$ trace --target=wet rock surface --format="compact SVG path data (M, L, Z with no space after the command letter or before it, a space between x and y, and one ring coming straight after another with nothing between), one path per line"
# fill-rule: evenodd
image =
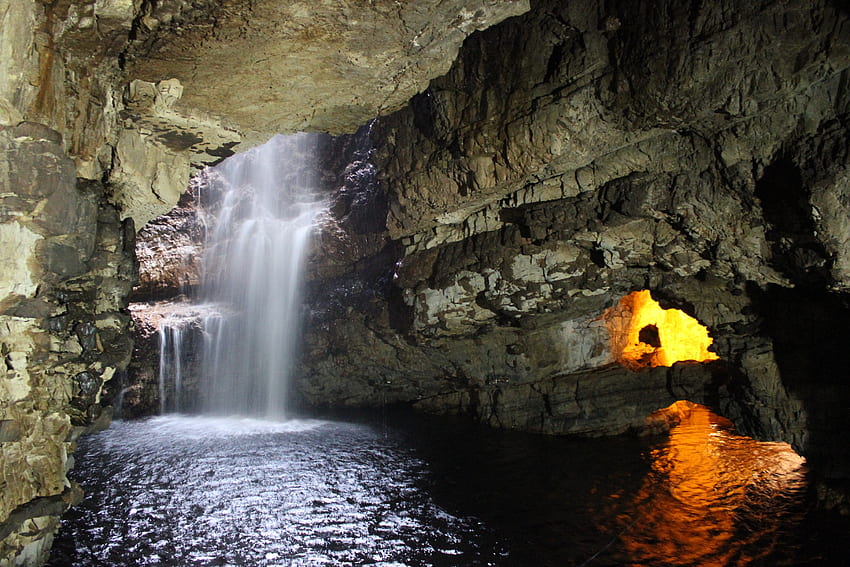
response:
M199 391L202 372L200 356L204 339L203 318L209 314L209 309L189 302L185 295L166 300L131 303L130 310L133 322L133 357L128 366L125 379L114 384L109 393L120 418L130 419L154 415L179 410L186 411L193 410L192 400L200 399ZM182 337L180 351L174 351L174 336L179 333ZM182 381L180 391L176 391L176 380ZM162 340L166 341L163 355ZM160 376L164 366L165 375Z
M134 302L145 301L176 297L188 293L199 285L203 251L204 227L200 212L196 205L196 192L190 189L181 198L179 204L166 215L159 216L148 223L140 230L137 236L136 256L140 265L139 278L134 288Z
M846 309L844 261L847 92L842 86L850 60L847 14L828 1L798 11L776 1L733 10L718 3L648 5L535 2L532 11L469 38L452 69L398 113L378 121L372 129L378 178L388 198L387 232L394 247L359 261L345 276L317 285L299 390L308 404L367 405L405 401L436 412L470 413L493 425L551 432L581 431L574 421L606 415L582 433L595 434L627 430L644 408L670 396L700 398L753 436L789 441L828 477L847 476L850 465L841 448L819 444L850 425L837 408L850 398L842 364L822 365L822 354L841 348L846 333L828 323L815 330L826 304L840 320ZM638 393L627 386L635 375L614 365L608 337L597 318L623 295L648 288L664 307L679 307L708 327L723 364L648 371ZM798 338L788 317L805 320L807 339ZM687 388L669 388L671 375L681 376ZM595 402L581 410L588 387Z
M60 511L79 496L65 474L77 434L104 421L100 407L126 389L117 385L130 356L128 296L136 276L132 250L135 230L178 202L193 171L283 130L349 131L375 116L409 105L371 125L371 147L356 136L342 140L330 186L333 204L320 229L309 276L309 315L297 393L305 407L411 404L438 413L469 413L486 424L552 433L608 434L635 427L643 411L681 397L707 404L751 435L792 442L821 476L823 499L846 510L850 457L841 441L848 428L850 393L843 366L850 274L847 182L850 26L843 3L822 0L802 6L779 0L736 5L720 2L533 2L525 2L351 3L309 6L303 3L82 0L32 3L0 0L4 31L0 47L0 349L4 378L0 392L3 494L0 504L0 558L26 565L43 561ZM600 315L624 294L647 288L663 306L680 308L708 326L721 362L633 372L616 365ZM163 263L143 284L148 299L160 298L196 281ZM166 241L189 226L187 216L157 229ZM188 235L173 259L183 262L197 235ZM155 407L151 390L142 391L140 407Z
M63 151L61 134L42 125L27 122L0 130L0 171L3 186L18 190L2 196L3 269L0 306L0 351L3 357L0 414L3 436L0 472L3 482L0 516L3 520L0 562L16 556L25 564L36 564L45 558L61 512L80 497L78 487L65 476L73 461L70 455L81 432L109 419L100 402L101 388L128 364L131 347L126 299L136 275L133 257L134 235L132 223L121 223L115 209L98 201L104 190L99 183L76 179L74 164Z
M329 146L341 148L328 165L332 205L319 230L308 276L309 315L296 394L307 407L411 404L430 412L470 414L490 425L551 433L610 434L641 427L645 415L680 398L707 404L756 437L790 441L831 479L846 477L848 459L826 440L849 425L839 409L850 397L840 365L822 365L816 344L838 361L844 334L841 323L815 328L828 309L841 320L846 309L846 142L847 92L842 86L850 60L846 16L827 1L800 13L775 2L735 10L709 3L687 9L665 4L656 19L643 5L535 2L532 11L469 38L451 70L399 112ZM681 309L708 327L721 360L707 365L689 363L637 372L618 366L601 315L626 293L647 288L663 306ZM808 323L805 341L779 312ZM791 51L799 63L785 64Z

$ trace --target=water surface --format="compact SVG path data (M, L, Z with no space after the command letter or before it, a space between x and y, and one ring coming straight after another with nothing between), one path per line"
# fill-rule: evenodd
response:
M81 440L75 474L87 491L87 499L67 515L55 546L53 566L82 566L475 565L847 565L842 540L850 526L814 512L806 465L784 445L758 443L734 434L724 420L700 412L667 434L652 438L570 439L494 431L462 423L418 419L362 421L295 420L283 423L190 417L162 417L140 422L116 422L109 430Z

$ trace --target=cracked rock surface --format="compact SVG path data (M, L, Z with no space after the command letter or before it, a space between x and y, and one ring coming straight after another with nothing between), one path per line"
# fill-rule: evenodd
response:
M47 553L60 513L80 495L66 475L77 435L106 421L109 396L130 358L128 295L135 280L134 231L178 202L193 172L280 132L302 129L350 132L380 114L371 128L373 174L340 174L309 270L309 315L297 393L304 405L369 407L401 402L439 413L464 413L495 426L551 433L611 434L639 426L648 412L682 397L707 404L753 436L791 442L809 461L835 505L849 493L850 453L845 442L850 398L845 364L850 316L848 157L850 23L844 2L763 0L746 4L717 1L518 1L330 2L213 0L0 0L0 261L0 316L2 480L0 562L37 566ZM649 289L663 306L682 309L709 327L720 361L633 372L616 365L601 313L635 289ZM147 284L152 297L185 282L165 265ZM341 141L341 157L363 140Z
M309 315L296 393L305 405L370 407L403 402L436 413L466 414L491 425L549 433L613 434L641 427L648 413L681 398L707 404L756 437L789 441L830 480L850 477L850 457L830 440L850 426L842 409L850 398L839 353L847 338L847 183L850 38L847 15L828 0L800 10L778 0L745 7L710 2L691 4L560 2L541 0L527 13L470 36L452 67L402 109L338 144L338 183L332 188L332 211L319 230L308 274ZM633 372L618 365L602 315L625 294L647 288L663 306L682 309L708 327L720 360ZM373 148L367 160L350 152L369 135ZM368 161L372 177L358 175Z
M273 135L278 130L315 129L353 130L366 119L397 108L450 65L463 39L470 33L528 9L527 1L431 2L290 2L154 0L0 0L0 275L0 565L40 565L46 557L61 513L81 496L68 477L76 438L84 431L109 423L109 401L119 390L132 348L127 300L137 277L133 243L136 230L176 205L194 171Z
M464 39L471 33L528 10L528 0L436 1L398 2L390 1L294 2L224 0L202 10L186 7L184 2L154 3L155 10L140 22L140 38L129 52L130 76L152 82L175 77L186 87L181 105L225 117L247 132L290 132L310 129L337 133L350 132L368 120L401 107L413 95L427 87L428 80L447 71Z
M386 232L393 247L319 286L299 389L308 402L319 405L412 402L430 411L470 414L489 424L548 432L613 433L637 426L649 405L661 407L682 396L703 400L753 436L790 441L826 478L849 478L850 462L846 449L827 440L850 429L844 406L850 399L840 348L847 342L846 243L850 41L850 19L839 5L825 0L802 8L780 1L765 1L743 7L714 2L616 2L610 3L537 1L530 12L469 37L452 68L402 110L374 124L375 163L388 207ZM630 389L634 374L611 364L610 339L598 317L626 293L648 288L664 307L681 308L710 328L719 362L645 371L641 388Z

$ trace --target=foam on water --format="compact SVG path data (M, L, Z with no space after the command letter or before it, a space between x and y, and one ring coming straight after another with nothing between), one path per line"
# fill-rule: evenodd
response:
M308 419L270 420L237 416L193 416L178 414L150 417L144 430L139 431L139 435L166 435L172 438L187 439L197 439L213 437L227 437L279 433L293 433L306 431L327 425L327 421ZM128 435L138 428L139 422L118 422L113 427L126 428Z

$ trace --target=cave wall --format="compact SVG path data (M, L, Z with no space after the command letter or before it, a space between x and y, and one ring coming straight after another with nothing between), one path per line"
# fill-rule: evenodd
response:
M2 197L2 311L0 315L0 347L4 362L4 377L0 391L0 429L2 436L0 471L3 481L0 515L3 519L0 558L17 557L25 564L42 561L58 523L58 515L81 496L78 486L65 477L73 463L74 440L86 429L108 423L108 412L103 415L100 403L101 387L124 369L130 359L129 316L124 308L137 271L133 260L134 232L132 221L122 222L115 208L101 201L104 189L100 183L76 179L74 163L64 152L58 132L40 124L25 122L0 130L2 184L17 190Z
M532 11L469 37L452 68L399 112L378 120L372 128L375 157L388 211L384 247L352 255L348 270L317 283L299 388L307 404L344 405L411 402L432 412L467 413L491 425L554 433L611 434L639 426L649 407L661 407L680 397L708 404L752 436L791 442L824 477L848 479L850 462L839 442L850 426L846 412L850 391L840 351L846 343L848 219L847 151L849 20L841 4L825 1L805 4L768 0L743 6L724 2L532 2ZM721 360L704 366L684 365L635 374L615 366L599 316L622 296L635 289L649 289L664 306L681 308L708 326Z
M452 63L463 40L471 33L529 9L528 0L428 0L416 2L372 1L313 2L261 0L248 3L238 0L190 2L169 0L153 3L157 11L139 19L139 38L127 53L127 64L130 75L146 81L158 81L166 77L177 77L187 90L180 104L186 108L204 110L239 125L241 131L252 139L255 133L306 131L349 133L372 118L402 107L412 95L424 89L431 78L444 74Z
M719 0L691 2L533 2L516 1L336 2L133 0L0 1L0 256L0 348L4 363L0 425L3 482L0 503L0 563L39 564L63 509L80 496L66 476L76 435L107 420L100 403L104 387L121 375L130 355L128 295L135 277L134 231L178 202L193 171L280 132L308 129L352 131L369 117L396 111L437 76L409 105L370 127L380 186L345 177L327 226L322 228L311 274L312 303L299 392L305 404L371 406L405 401L435 412L469 413L488 424L554 433L613 434L638 424L649 411L682 397L709 404L755 436L791 441L829 479L850 477L847 451L835 445L847 429L847 373L837 362L846 343L848 306L847 71L850 56L847 12L839 1L762 0L745 6ZM633 374L614 366L598 316L625 293L648 287L664 305L682 308L709 326L723 361Z
M0 386L0 565L39 565L44 561L61 513L81 495L69 478L75 439L83 432L109 423L108 397L117 392L132 349L128 296L137 276L133 244L136 230L177 203L193 173L281 130L333 128L353 131L363 121L363 112L391 112L449 66L462 40L469 34L529 8L526 1L424 2L402 6L390 1L317 3L265 1L103 0L0 0L0 261L0 350L3 362ZM313 97L309 115L285 107L326 85L358 101L358 111L331 96ZM235 100L251 101L240 115L228 116ZM373 47L347 58L340 51L359 44ZM220 47L237 53L241 60L223 64ZM269 85L283 73L291 83L276 90ZM234 64L245 70L234 86ZM286 46L284 52L266 53L270 45ZM323 64L337 56L333 67Z
M468 38L448 74L435 80L405 108L331 145L337 160L331 213L320 228L309 268L309 314L297 392L304 405L370 407L404 402L430 412L467 414L489 425L549 433L612 434L642 427L648 413L682 398L708 405L754 437L792 442L826 481L847 482L850 460L838 441L850 425L845 411L850 395L842 360L848 310L847 68L850 58L847 14L830 1L807 6L767 1L744 7L715 2L653 4L540 1L528 12ZM709 327L720 361L633 372L617 365L602 314L624 295L646 288L665 306L684 310ZM154 364L147 364L141 391L153 392ZM171 267L159 266L153 282L176 281ZM139 344L156 339L150 328ZM157 406L154 395L139 406Z
M69 3L15 2L1 2L0 67L0 249L3 268L0 277L0 347L4 363L0 392L0 427L2 434L0 465L0 564L34 565L44 561L61 513L81 497L81 489L65 475L72 466L75 440L83 431L109 422L99 403L103 384L119 375L130 359L129 316L123 308L135 277L133 222L121 220L119 210L106 199L108 191L101 178L111 158L108 146L118 119L112 96L117 67L99 57L113 45L126 39L126 30L105 11L99 37Z

